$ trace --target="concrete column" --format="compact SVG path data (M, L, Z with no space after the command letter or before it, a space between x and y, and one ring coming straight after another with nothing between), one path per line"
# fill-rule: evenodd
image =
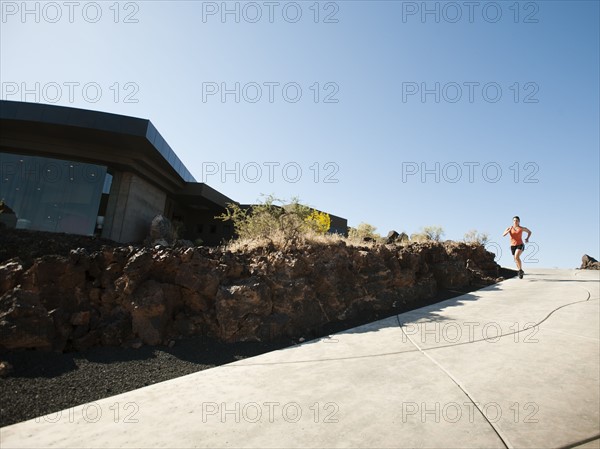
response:
M114 173L101 237L124 243L135 242L141 242L148 234L151 222L155 215L164 213L166 193L133 173L127 172Z

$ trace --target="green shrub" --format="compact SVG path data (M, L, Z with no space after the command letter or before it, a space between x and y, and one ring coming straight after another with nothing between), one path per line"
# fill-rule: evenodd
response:
M441 238L445 233L442 227L438 226L427 226L423 228L422 233L426 236L428 240L434 241L438 241L438 243L441 239Z
M489 241L489 237L487 233L479 233L478 231L474 229L475 230L471 230L464 235L464 241L467 243L478 243L482 245L484 245Z
M330 218L328 214L317 211L300 203L298 198L292 198L290 203L286 204L281 200L269 195L260 203L244 209L237 204L231 203L227 205L226 212L214 218L226 221L232 221L236 235L239 240L264 241L285 247L297 242L311 233L318 234L324 234L330 229Z
M410 235L410 240L411 242L420 243L426 242L432 240L424 233L414 233Z
M439 226L427 226L422 228L421 227L421 232L411 234L410 239L411 242L421 243L430 241L434 241L439 242L444 234L443 228Z
M350 227L349 229L348 238L351 240L362 241L366 238L376 241L381 239L381 236L375 232L377 228L370 224L362 222L356 228Z

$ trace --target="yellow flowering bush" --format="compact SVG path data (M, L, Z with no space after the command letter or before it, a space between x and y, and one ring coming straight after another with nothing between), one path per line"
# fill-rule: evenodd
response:
M329 214L315 210L313 209L309 216L305 218L305 222L308 224L309 228L313 230L319 234L325 234L329 231L331 224L331 220Z

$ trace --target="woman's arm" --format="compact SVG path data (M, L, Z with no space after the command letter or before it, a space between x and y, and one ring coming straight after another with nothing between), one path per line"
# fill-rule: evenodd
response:
M502 236L504 237L505 236L509 233L512 228L512 226L511 226L507 228L506 229L504 232Z
M528 234L526 238L525 237L525 242L529 242L528 241L532 233L528 228L524 227L523 226L523 231L527 232Z

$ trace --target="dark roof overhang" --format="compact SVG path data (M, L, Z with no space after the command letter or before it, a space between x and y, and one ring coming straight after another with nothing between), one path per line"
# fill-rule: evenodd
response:
M164 139L149 120L101 112L51 105L8 101L2 100L0 104L0 151L104 165L114 169L133 172L170 193L174 193L182 189L186 183L196 181Z

